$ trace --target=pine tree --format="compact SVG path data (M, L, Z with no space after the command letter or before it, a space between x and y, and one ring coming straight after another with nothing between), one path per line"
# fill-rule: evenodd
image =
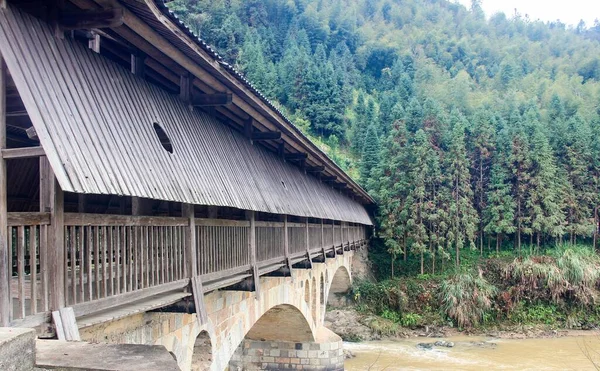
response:
M373 182L377 179L371 179L371 174L373 170L379 162L379 152L380 148L379 143L379 138L374 124L371 124L367 130L367 132L364 143L362 153L360 164L360 177L362 184L367 186L367 190L374 188Z
M530 153L531 159L529 196L527 202L531 220L531 233L536 235L537 245L538 250L544 234L557 238L563 234L564 220L560 198L559 184L557 180L558 173L554 157L547 136L543 130L539 121L539 117L537 113L534 109L529 109L524 118L525 123L531 131L531 149Z
M411 169L409 175L409 191L407 199L408 209L408 218L407 222L408 230L408 235L411 241L411 250L416 254L420 256L420 273L424 274L424 255L427 251L429 237L426 224L428 213L427 206L428 202L427 183L427 176L429 172L429 163L428 159L431 149L427 136L423 130L418 130L410 147L411 159Z
M473 181L474 201L478 215L479 223L478 229L480 254L483 254L484 232L484 219L483 215L487 202L487 193L489 188L492 157L494 150L494 128L492 127L491 118L485 111L480 111L475 114L474 121L474 126L471 131L470 142L472 147L471 152L472 153L471 170Z
M503 236L514 233L516 229L514 224L515 214L515 204L511 192L511 186L508 180L509 176L505 165L505 161L499 153L495 159L492 167L490 184L487 193L487 197L488 202L484 211L484 218L485 224L484 231L490 234L494 234L496 238L496 252L498 253L501 245Z
M464 118L459 112L452 112L453 127L446 168L450 183L452 199L450 203L451 231L450 236L454 244L456 256L456 267L460 266L460 251L467 243L470 248L475 248L474 241L477 228L477 214L473 204L473 192L471 188L471 184L469 170L469 162L467 156L465 144L465 125Z
M379 205L378 212L378 218L380 225L380 234L384 240L388 251L392 257L392 277L394 273L394 262L399 254L403 254L405 261L407 257L407 195L409 188L408 173L409 163L407 147L408 138L405 126L403 121L396 121L392 126L392 130L382 146L380 162L374 171L373 178L377 179L372 192Z

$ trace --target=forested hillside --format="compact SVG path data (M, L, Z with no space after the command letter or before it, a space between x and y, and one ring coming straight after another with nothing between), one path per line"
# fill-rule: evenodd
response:
M372 194L379 203L379 230L389 252L396 257L419 256L421 273L435 271L438 265L450 259L459 264L460 249L535 249L553 242L596 244L600 187L600 24L569 28L559 22L545 23L517 15L511 18L499 13L486 19L477 0L470 9L444 0L176 0L168 4L184 22L242 72Z

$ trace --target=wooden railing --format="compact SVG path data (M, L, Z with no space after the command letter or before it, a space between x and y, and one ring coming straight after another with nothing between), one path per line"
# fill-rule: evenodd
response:
M256 235L257 257L257 262L265 262L285 258L284 224L285 223L273 222L256 222Z
M10 267L10 295L12 299L10 307L12 319L21 319L37 313L47 311L49 307L47 257L46 243L48 226L50 222L49 214L37 213L33 214L25 213L12 213L8 221L8 250L10 255L8 259Z
M61 272L52 271L48 262L47 240L51 229L49 213L8 213L8 238L10 270L11 321L23 319L33 315L47 315L51 302L49 286L55 277L64 277L64 306L74 306L76 314L80 315L123 303L126 297L133 299L156 294L160 288L170 289L186 285L190 277L189 253L196 257L196 268L199 275L211 281L242 272L250 273L254 264L273 269L288 263L290 258L305 259L308 252L313 256L364 240L366 231L362 226L302 223L256 222L213 219L192 219L181 217L157 217L64 213L64 251ZM251 251L250 236L254 236L255 258ZM285 227L287 223L288 250L286 255ZM255 229L255 233L250 233L251 224ZM192 239L190 225L194 226ZM195 246L190 246L190 241L195 241Z
M198 262L199 275L213 273L239 267L245 267L250 265L250 253L248 247L248 237L249 223L245 221L205 220L196 220L197 245L196 247Z
M307 250L307 244L306 240L307 236L306 229L306 225L302 223L288 223L288 230L289 246L290 254L294 255L308 251Z

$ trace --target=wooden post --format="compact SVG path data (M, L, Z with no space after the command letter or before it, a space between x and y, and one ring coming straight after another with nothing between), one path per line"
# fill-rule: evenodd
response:
M50 310L57 310L65 306L65 255L64 232L64 195L56 179L48 161L46 156L40 157L40 201L43 211L50 213L50 227L48 231L47 255L48 259L49 289Z
M309 218L305 218L305 240L306 253L310 269L312 269L312 261L310 253L310 249L309 230Z
M197 248L195 228L195 224L194 205L188 204L182 204L182 211L183 217L187 217L189 220L189 227L186 236L185 257L186 255L187 259L185 266L185 276L192 278L198 275L197 258Z
M285 259L286 263L287 264L290 271L290 276L292 276L292 280L293 280L292 269L292 263L289 252L289 236L288 217L289 216L285 215L283 216L284 228L283 239Z
M7 209L7 194L6 163L4 158L0 158L0 326L5 327L9 325L10 319L10 301L11 301L9 269L8 253L9 249L8 242ZM6 148L6 67L0 53L0 149Z
M325 261L327 257L325 245L324 234L324 221L325 220L321 219L321 247L323 256L323 260Z
M247 218L250 222L250 227L248 235L248 244L251 262L255 293L255 298L258 300L260 297L260 283L257 263L256 252L256 234L255 215L254 211L246 211Z

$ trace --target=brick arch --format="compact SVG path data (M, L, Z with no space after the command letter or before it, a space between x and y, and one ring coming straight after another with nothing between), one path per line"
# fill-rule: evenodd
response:
M325 276L325 299L330 288L333 275L343 267L342 271L349 275L350 268L349 264L351 253L346 253L333 259L328 259L324 264L313 264L313 269L295 269L293 273L294 280L290 277L260 277L261 293L258 299L253 292L247 292L220 290L205 295L205 300L209 321L214 328L215 339L213 343L213 363L210 370L222 370L227 367L232 356L247 335L260 337L256 331L251 331L264 315L274 308L278 309L285 308L295 315L302 317L313 338L317 335L317 331L323 324L323 312L317 309L317 318L313 318L311 302L314 289L319 296L319 281L312 285L313 277ZM309 301L305 302L307 290L309 294Z

